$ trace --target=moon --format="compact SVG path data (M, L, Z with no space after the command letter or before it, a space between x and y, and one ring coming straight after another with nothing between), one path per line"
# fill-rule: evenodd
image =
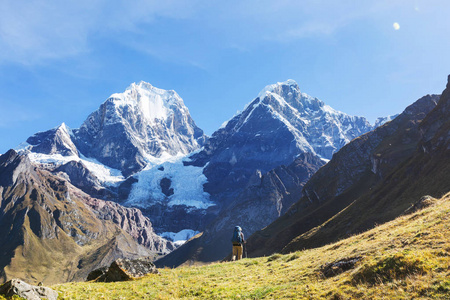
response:
M393 26L394 30L399 30L400 28L400 27L399 23L395 22L394 24L393 22Z

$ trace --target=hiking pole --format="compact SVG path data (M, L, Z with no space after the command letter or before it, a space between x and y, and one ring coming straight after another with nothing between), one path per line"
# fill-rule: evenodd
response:
M247 256L247 251L246 240L244 243L245 257L245 258L249 258Z

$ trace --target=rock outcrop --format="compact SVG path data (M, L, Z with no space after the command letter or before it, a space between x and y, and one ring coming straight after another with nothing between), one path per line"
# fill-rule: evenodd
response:
M88 281L94 280L97 282L107 282L126 281L140 278L147 275L152 274L159 274L159 272L153 263L151 258L140 258L136 259L120 259L116 260L107 268L103 268L95 270L90 273L87 278Z
M346 271L353 269L357 263L363 259L363 257L359 256L355 257L349 257L341 259L340 260L328 263L325 264L320 267L320 273L326 278L332 277L340 274Z
M22 280L18 279L13 279L0 286L0 295L7 297L12 297L17 296L23 298L27 300L41 300L39 299L56 300L58 297L58 292L50 288L42 286L34 286L29 284Z

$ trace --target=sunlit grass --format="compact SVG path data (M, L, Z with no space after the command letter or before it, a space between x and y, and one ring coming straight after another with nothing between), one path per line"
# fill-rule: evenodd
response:
M404 216L359 235L320 248L296 252L284 255L276 254L269 257L246 259L235 262L218 263L199 267L184 267L176 269L160 269L160 275L152 275L135 281L111 283L71 283L54 286L60 293L60 299L298 299L450 299L450 194L432 206L414 214ZM344 258L357 256L363 257L353 268L335 276L325 278L321 272L321 266Z

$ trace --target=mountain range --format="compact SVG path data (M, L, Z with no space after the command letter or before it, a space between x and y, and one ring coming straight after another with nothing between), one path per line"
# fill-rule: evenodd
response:
M249 240L248 253L253 256L301 247L291 241L333 217L338 220L344 209L359 201L370 207L357 205L362 219L342 229L324 233L324 237L308 240L311 246L369 228L376 223L392 219L404 209L406 204L401 202L388 214L375 210L381 217L373 219L371 205L380 209L389 206L367 191L386 184L390 174L410 159L416 159L417 148L430 149L443 138L436 137L436 123L427 115L432 114L446 124L446 118L436 111L442 101L436 106L439 96L428 95L409 107L400 116L380 118L373 126L364 118L351 116L333 109L320 100L301 92L296 82L289 80L267 86L249 104L209 137L196 125L179 95L174 91L161 90L145 82L130 85L125 92L112 95L76 129L70 129L64 124L45 132L36 133L16 149L0 156L0 228L6 232L0 244L2 273L2 281L15 275L47 282L81 280L94 268L106 265L117 257L158 256L169 254L157 261L157 265L174 266L198 261L205 262L219 260L228 254L230 233L235 225L241 224L247 237L256 232ZM366 193L371 200L359 200ZM318 238L322 231L314 230Z
M140 208L160 233L186 230L201 231L248 187L249 182L279 166L291 164L300 154L311 153L314 157L314 165L318 167L331 158L333 153L352 139L374 128L362 117L353 117L332 109L321 101L302 93L293 80L266 86L243 110L227 122L209 138L196 126L182 100L176 92L158 89L145 82L133 84L123 93L114 94L103 103L100 108L89 116L79 129L72 130L63 124L57 128L31 136L23 147L36 162L52 162L59 171L66 174L74 185L94 197L112 200L127 206Z

